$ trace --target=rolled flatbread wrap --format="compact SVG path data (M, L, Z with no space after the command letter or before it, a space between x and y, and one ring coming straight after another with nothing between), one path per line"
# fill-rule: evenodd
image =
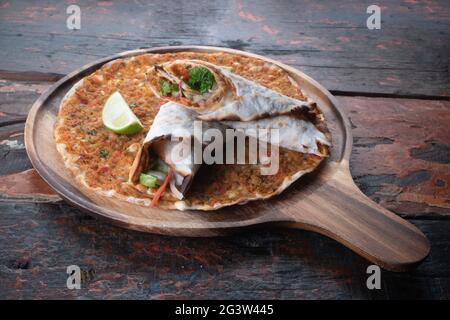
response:
M195 110L199 113L198 118L206 121L229 120L249 121L279 115L288 114L296 110L314 113L316 106L312 101L295 99L281 94L234 73L229 68L218 66L201 60L175 60L175 61L153 66L148 74L153 92L160 97L170 100L175 100L187 108ZM204 87L197 87L199 80ZM200 67L208 71L199 72ZM165 87L173 89L170 93ZM197 68L196 72L192 71Z
M318 130L314 124L306 120L299 118L294 115L280 115L274 117L255 120L245 122L239 121L223 121L222 124L229 128L242 130L246 136L258 139L271 144L287 149L303 153L314 154L323 157L328 156L328 148L323 147L332 145L328 135ZM270 131L274 129L278 131L276 142L270 136ZM258 129L268 129L268 135L260 135ZM257 129L255 130L247 130L249 129Z
M194 134L194 122L197 116L196 112L173 102L169 102L162 105L135 158L129 174L129 180L133 183L138 183L141 173L144 173L151 166L150 162L160 160L173 170L173 174L170 184L170 189L175 196L179 199L183 198L200 166L200 164L196 164L194 160L194 139L201 143ZM205 130L212 128L220 129L224 126L218 123L200 122ZM191 151L183 154L182 150L187 150Z

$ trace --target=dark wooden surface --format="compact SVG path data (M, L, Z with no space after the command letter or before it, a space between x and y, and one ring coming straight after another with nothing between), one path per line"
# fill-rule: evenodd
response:
M96 59L118 52L146 47L170 45L189 44L222 46L245 50L271 57L296 67L310 75L331 90L356 92L419 95L450 95L449 83L450 11L448 1L383 1L381 6L382 18L381 30L368 30L366 26L366 8L374 2L357 0L345 1L285 1L257 0L250 1L230 0L214 0L184 1L167 0L163 1L78 1L82 13L81 30L75 31L66 29L66 2L56 1L40 1L34 4L23 1L2 2L0 10L0 42L9 49L0 51L0 68L4 74L21 72L41 79L52 79L56 76L65 74Z
M382 30L369 31L365 26L365 9L370 3L352 1L336 4L308 2L230 1L200 1L182 5L169 1L145 3L79 2L82 12L82 30L70 31L65 28L65 3L49 2L30 3L11 1L0 3L0 176L0 298L306 298L385 299L389 298L450 299L450 132L449 35L450 12L448 2L417 1L387 2L382 5ZM363 192L383 206L408 219L425 233L431 242L431 254L416 270L406 273L382 272L382 289L371 291L365 287L367 262L339 244L313 233L268 227L255 229L232 237L208 239L173 238L139 233L111 226L71 207L58 199L33 172L23 145L23 124L30 105L50 84L62 75L94 59L124 50L166 44L215 44L247 50L273 57L304 71L340 95L338 99L353 124L354 146L351 162L352 175ZM77 263L84 271L83 290L71 291L66 288L66 266ZM428 96L433 100L397 98L401 96L412 97ZM367 97L388 94L389 98ZM115 23L120 13L122 23Z

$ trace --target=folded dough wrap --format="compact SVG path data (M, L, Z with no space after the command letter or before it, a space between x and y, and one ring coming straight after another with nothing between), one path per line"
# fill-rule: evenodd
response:
M194 121L198 120L199 114L193 110L174 102L169 102L161 106L145 139L133 163L129 177L131 182L138 183L140 174L149 168L150 152L154 153L157 157L168 165L174 172L170 185L170 190L178 199L182 199L193 181L195 175L200 168L200 164L194 163L194 140L204 146L202 137L195 136ZM246 136L258 139L268 143L273 143L270 139L270 135L266 136L258 135L258 129L278 129L279 140L274 143L279 147L303 153L315 154L322 157L328 156L327 149L322 146L330 145L330 141L324 133L319 130L310 122L292 115L282 115L244 122L240 121L202 121L202 134L207 130L212 128L217 129L224 135L223 141L227 142L229 138L225 129L236 129ZM179 158L174 158L173 154L178 154L181 149L190 150L187 156ZM190 143L187 147L181 144Z
M329 139L326 134L317 129L309 119L311 114L315 117L317 109L315 103L288 97L231 72L228 68L217 66L207 62L198 60L177 60L152 67L146 74L154 94L169 101L161 107L136 157L130 172L130 181L137 184L140 175L149 165L150 151L171 168L174 173L170 185L171 192L179 199L183 198L201 165L194 163L194 143L188 146L180 145L192 140L203 145L203 138L194 136L194 120L202 120L202 129L218 128L224 136L223 141L227 141L226 128L238 130L246 136L264 141L297 152L315 154L322 157L328 156ZM212 87L203 94L188 85L191 68L206 68L214 77ZM258 129L278 129L278 140L274 142L269 135L259 135ZM191 148L188 157L174 161L173 154L181 149L185 150ZM162 97L161 82L169 82L170 93Z
M171 62L155 65L148 74L153 92L162 98L173 99L188 108L196 110L200 114L198 118L206 121L223 120L233 120L248 121L290 113L297 109L315 114L316 106L314 102L300 100L285 96L275 91L265 87L232 72L229 68L217 66L208 62L197 60L176 60ZM214 85L208 92L201 94L188 86L189 70L195 67L203 67L209 70L214 76ZM176 97L168 96L161 96L159 84L162 79L182 88L183 95L180 100L179 93Z
M222 123L228 127L234 129L239 129L243 130L247 136L269 143L274 142L270 140L270 135L259 135L257 130L246 130L249 129L265 129L269 130L274 129L278 129L278 141L273 143L279 147L303 153L314 154L323 157L328 156L327 149L322 145L331 145L329 138L322 132L315 127L313 123L299 118L293 115L282 115L273 117L244 122L240 121L223 121Z
M150 151L154 153L157 157L169 166L174 172L170 185L170 189L175 196L179 199L183 198L200 166L200 164L194 163L194 145L193 140L202 143L194 135L194 122L197 116L196 112L173 102L168 102L161 107L153 122L153 123L136 156L131 168L129 175L129 180L134 183L139 183L139 178L141 173L146 171L149 166L150 156ZM201 122L205 131L210 128L223 129L222 125L218 123ZM190 149L190 152L184 155L179 151ZM189 145L182 146L183 143L189 143Z

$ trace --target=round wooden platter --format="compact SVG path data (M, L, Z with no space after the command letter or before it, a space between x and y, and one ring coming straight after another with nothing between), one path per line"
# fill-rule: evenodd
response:
M224 235L249 226L271 223L277 223L284 226L315 231L334 239L371 261L389 270L401 271L417 264L426 257L429 251L429 241L416 227L370 200L355 185L350 174L349 161L352 145L351 127L348 119L339 108L335 99L327 90L311 78L299 71L276 61L250 53L224 48L196 46L178 46L136 50L122 53L94 62L71 73L56 83L35 102L27 119L25 131L25 140L27 151L33 165L45 181L68 202L98 215L114 223L127 228L148 232L178 236L211 236ZM258 58L275 64L286 70L294 80L298 82L305 94L315 100L325 115L328 126L332 134L333 144L330 157L314 172L302 178L280 195L266 201L256 201L211 212L193 211L160 210L136 205L121 200L100 195L81 186L64 166L63 162L55 147L53 131L60 103L67 91L79 80L111 60L147 53L179 52L177 51L226 52Z

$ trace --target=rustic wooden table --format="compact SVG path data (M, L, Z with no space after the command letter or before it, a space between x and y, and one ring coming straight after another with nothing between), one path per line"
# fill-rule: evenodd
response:
M148 3L137 1L126 3L75 1L81 9L81 30L68 30L66 26L68 2L46 1L30 4L25 1L0 1L0 299L23 298L141 298L328 299L382 299L395 298L450 299L450 6L448 1L383 1L381 30L369 30L366 26L368 1L322 1L218 1L202 0L182 3L166 0ZM112 226L72 207L59 199L32 169L23 144L24 121L32 102L55 81L72 70L98 58L122 51L145 47L181 44L216 45L246 50L274 58L300 69L326 86L338 99L353 124L354 146L351 162L352 174L359 187L372 199L418 226L431 241L431 254L418 268L407 273L382 272L382 290L367 290L366 285L368 262L334 241L310 232L275 228L257 228L235 236L208 239L176 238L140 233ZM82 290L66 289L66 267L74 263L83 269Z

